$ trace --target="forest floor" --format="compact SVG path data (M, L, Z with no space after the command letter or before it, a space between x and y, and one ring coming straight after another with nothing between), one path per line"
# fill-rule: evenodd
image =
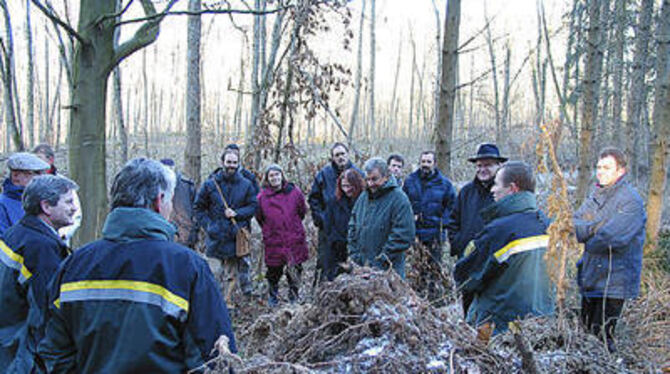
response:
M431 272L420 249L411 249L408 253L407 280L402 280L393 272L383 272L357 267L333 281L315 285L313 281L315 264L313 256L306 264L299 301L293 304L287 301L287 285L282 281L280 292L284 297L278 308L267 307L266 286L261 274L256 276L254 297L248 299L236 294L232 301L231 310L239 354L235 356L223 351L211 364L207 372L226 372L230 366L238 373L407 373L411 372L462 373L670 373L670 281L667 268L645 271L641 298L627 303L616 331L617 352L609 353L601 340L584 332L578 320L578 298L574 283L570 288L564 315L520 321L515 329L488 339L463 321L460 297L449 274L454 262L447 258L439 287L445 297L433 303L426 300L424 274ZM259 234L255 234L256 248L261 248ZM670 232L664 240L670 245Z

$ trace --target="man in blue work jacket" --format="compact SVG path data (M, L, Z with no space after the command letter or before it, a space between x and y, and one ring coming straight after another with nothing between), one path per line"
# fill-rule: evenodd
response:
M228 336L228 350L237 352L227 308L207 264L197 253L172 241L176 228L167 221L172 209L172 197L176 182L175 174L157 161L139 158L129 161L115 177L111 189L111 210L102 229L102 238L80 248L64 261L55 276L49 291L50 316L45 337L39 345L39 355L48 373L133 373L144 372L181 373L199 367L212 358L211 352L220 335Z

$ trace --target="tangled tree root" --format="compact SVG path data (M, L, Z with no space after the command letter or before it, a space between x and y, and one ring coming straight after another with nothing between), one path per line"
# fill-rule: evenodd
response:
M343 274L334 281L325 283L318 288L312 304L288 305L269 314L259 316L237 333L238 345L245 360L241 366L222 355L218 360L229 360L237 373L305 373L318 372L333 373L350 372L397 373L418 372L481 373L522 373L529 363L539 372L593 373L660 372L664 358L632 357L640 348L638 332L641 326L629 335L627 326L637 323L633 318L642 318L643 311L664 330L653 330L660 342L667 341L667 323L656 319L665 315L661 304L639 301L627 309L621 322L627 335L618 345L626 354L610 354L599 339L582 331L575 315L559 319L551 317L529 319L516 323L513 331L493 337L487 345L478 341L476 331L462 321L458 302L443 308L436 308L415 293L413 289L393 272L382 272L356 266L350 274Z

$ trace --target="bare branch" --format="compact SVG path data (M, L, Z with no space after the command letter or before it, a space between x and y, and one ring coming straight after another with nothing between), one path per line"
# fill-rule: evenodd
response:
M130 6L134 1L135 0L129 0L128 2L119 12L102 16L100 18L98 22L99 23L106 21L104 20L112 19L116 19L120 17L128 10Z
M32 3L46 16L55 23L60 26L64 29L72 36L77 39L80 43L84 44L88 44L88 41L84 38L66 22L61 19L50 9L46 7L37 0L31 0Z
M155 8L151 0L141 0L147 20L135 33L131 39L118 46L112 59L110 64L106 67L105 71L110 71L124 59L138 50L154 42L158 36L160 23L168 13L177 0L170 0L162 12L157 13Z
M299 72L309 81L313 96L317 101L327 112L335 124L339 129L345 138L348 138L347 132L344 128L341 122L335 113L331 110L329 106L323 99L317 87L311 74L299 68L298 67Z
M459 90L460 89L468 86L473 85L479 81L487 77L493 70L494 69L490 68L489 69L485 71L481 74L472 80L468 82L460 84L456 86L455 90Z
M262 15L268 15L292 8L294 6L285 6L263 11L251 10L229 9L206 9L199 11L178 11L162 12L158 14L150 15L144 17L120 21L115 24L115 26L120 26L120 25L154 20L158 18L162 18L168 15L192 15L215 14L239 14Z
M473 35L467 40L459 46L458 46L457 50L460 55L462 49L464 48L473 41L479 36L488 28L490 24L496 17L497 16L493 16L492 18L485 20L487 21L485 25L477 32Z

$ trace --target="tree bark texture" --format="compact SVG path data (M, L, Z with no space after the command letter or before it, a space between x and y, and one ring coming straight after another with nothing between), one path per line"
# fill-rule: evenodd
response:
M32 28L32 24L30 14L30 0L26 0L26 27L25 31L26 39L27 64L26 69L27 74L26 79L26 126L28 131L27 146L32 147L35 142L34 99L34 76L34 54Z
M362 0L361 7L361 12L359 24L359 31L357 51L357 62L354 83L354 99L348 135L348 143L353 145L353 140L359 118L360 97L362 76L362 52L364 23L366 4L366 0Z
M625 127L625 148L629 161L629 171L632 175L637 180L639 159L636 145L642 123L641 118L643 106L645 106L647 94L645 84L645 79L648 68L648 64L647 60L649 39L651 35L651 29L654 0L642 0L636 29L634 53L630 78L631 85L627 102L627 117Z
M670 152L670 19L670 0L663 0L657 31L657 63L656 67L657 73L655 89L655 98L653 112L654 132L650 147L653 154L647 206L647 217L645 254L655 247L661 222L663 201L667 178L668 159Z
M201 23L201 15L189 15L187 23L187 75L186 98L186 116L187 136L185 152L185 174L191 177L198 186L200 182L201 168L201 100L200 71ZM196 12L200 10L201 6L201 0L189 0L188 7L189 11Z
M435 144L437 155L437 162L439 166L447 175L451 175L451 155L453 131L455 92L456 94L458 58L458 45L460 21L460 0L447 0L447 9L445 19L444 33L442 50L443 58L442 57L440 104L438 108L439 114L439 125L436 129Z
M590 0L588 5L589 21L589 26L587 40L587 54L585 63L586 69L583 84L584 92L582 104L582 114L580 139L577 194L576 193L578 207L585 196L592 173L593 143L593 136L598 113L599 98L603 57L603 49L602 38L603 32L600 21L601 4L603 8L609 0L596 1Z

